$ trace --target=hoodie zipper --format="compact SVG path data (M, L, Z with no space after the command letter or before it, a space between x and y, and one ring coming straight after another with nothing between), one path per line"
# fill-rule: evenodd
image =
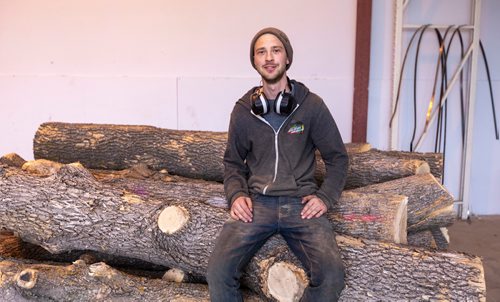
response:
M286 123L288 120L298 108L299 104L298 103L294 109L283 122L278 129L279 130L275 130L270 123L261 116L254 114L252 110L251 112L252 114L269 126L273 130L275 138L274 140L275 144L275 164L273 180L272 180L271 184L275 182L277 177L278 167L279 157L278 136L279 133L281 129ZM263 194L265 195L268 188L270 184L269 184L265 186L263 190Z

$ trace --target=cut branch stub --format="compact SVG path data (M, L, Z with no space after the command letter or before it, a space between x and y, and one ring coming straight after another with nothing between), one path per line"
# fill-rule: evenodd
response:
M16 275L15 279L18 286L25 289L31 289L36 285L38 276L38 271L33 269L25 269Z
M189 219L189 215L188 211L184 208L180 206L168 206L161 212L158 218L158 226L161 231L169 235L175 233L185 225Z
M181 283L184 282L185 278L185 272L179 269L173 268L171 269L170 269L163 275L162 279L166 281L173 282Z
M300 300L307 284L306 281L308 280L304 270L288 262L277 262L270 267L268 273L267 284L268 290L270 295L279 301L288 302L296 301Z

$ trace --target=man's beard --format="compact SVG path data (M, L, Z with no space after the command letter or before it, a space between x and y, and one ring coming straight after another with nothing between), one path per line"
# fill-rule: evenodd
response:
M268 84L275 84L279 82L283 77L286 71L286 69L285 68L278 70L278 73L274 76L269 76L263 72L259 72L264 82L265 82Z

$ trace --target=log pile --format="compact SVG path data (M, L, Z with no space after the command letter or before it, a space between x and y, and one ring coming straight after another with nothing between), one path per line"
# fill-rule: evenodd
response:
M226 133L169 130L146 126L135 126L47 123L40 126L35 136L34 147L36 161L26 161L12 153L0 158L0 231L0 272L0 295L13 301L48 300L63 300L62 295L72 301L106 300L149 301L208 301L208 288L203 283L209 257L218 234L228 216L222 183L222 160ZM337 239L346 269L346 285L340 301L485 301L484 275L480 258L459 253L438 251L447 247L446 227L453 223L453 199L440 183L442 160L439 155L374 150L367 144L346 144L350 159L348 183L338 204L327 216L338 234ZM249 290L245 292L245 301L298 301L308 281L304 270L280 236L271 237L246 268L242 283ZM321 181L324 169L318 153L317 179Z

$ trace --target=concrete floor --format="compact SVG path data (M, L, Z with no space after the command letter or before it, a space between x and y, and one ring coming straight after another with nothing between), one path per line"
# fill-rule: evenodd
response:
M490 216L473 216L469 221L461 220L457 220L452 226L448 228L450 239L449 250L464 252L482 257L486 283L486 297L488 302L500 302L500 215L494 215Z

